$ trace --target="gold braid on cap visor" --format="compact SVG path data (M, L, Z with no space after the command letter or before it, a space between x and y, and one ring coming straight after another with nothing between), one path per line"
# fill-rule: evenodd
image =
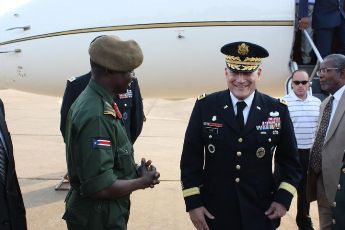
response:
M229 68L237 70L245 71L249 71L254 70L261 64L261 59L263 58L247 57L242 61L239 56L233 56L227 55L226 58L226 63Z

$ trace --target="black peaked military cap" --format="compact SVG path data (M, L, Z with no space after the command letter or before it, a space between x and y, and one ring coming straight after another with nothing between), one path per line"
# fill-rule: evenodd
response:
M225 61L227 66L231 71L236 72L248 72L246 73L254 72L261 64L261 59L269 56L268 51L264 48L258 45L248 42L242 41L238 41L240 42L235 42L224 45L221 49L221 52L226 55Z

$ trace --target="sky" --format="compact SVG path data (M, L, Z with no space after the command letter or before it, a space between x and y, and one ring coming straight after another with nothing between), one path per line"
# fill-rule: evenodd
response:
M13 9L30 1L31 0L0 0L0 15L1 15Z

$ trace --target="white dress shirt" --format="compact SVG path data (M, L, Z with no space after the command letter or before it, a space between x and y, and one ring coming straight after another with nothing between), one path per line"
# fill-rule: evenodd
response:
M330 127L334 117L336 109L337 109L339 102L345 90L345 85L343 86L335 93L334 93L333 97L334 97L332 108L331 117L330 116L330 121L327 131L326 135L327 135L329 128Z
M246 104L246 106L243 111L244 123L245 125L246 123L249 115L251 104L252 106L253 98L254 100L255 90L251 95L244 100L244 101ZM237 102L241 100L237 99L230 91L230 96L233 106L235 114L236 116L237 114Z

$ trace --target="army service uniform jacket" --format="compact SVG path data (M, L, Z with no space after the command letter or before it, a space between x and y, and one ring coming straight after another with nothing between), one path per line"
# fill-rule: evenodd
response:
M130 204L129 195L117 199L109 200L97 200L90 197L93 194L109 187L118 179L124 180L129 179L133 179L137 177L136 166L134 162L132 145L127 136L122 120L117 119L116 113L112 106L113 100L111 96L99 85L92 79L86 88L71 107L67 120L65 141L66 145L66 154L68 173L70 179L71 189L66 198L66 210L63 217L66 221L69 229L78 229L99 230L103 229L120 230L126 229L129 213Z
M133 145L141 132L143 127L144 116L142 98L137 78L134 78L128 88L126 94L115 95L114 100L117 104L123 116L123 119L127 133ZM91 79L91 72L76 78L72 78L67 81L66 88L64 93L63 100L60 113L61 115L60 128L63 138L65 134L67 114L72 104L86 87Z
M208 224L211 229L222 230L234 229L239 230L258 230L275 229L275 224L265 216L265 212L270 206L273 201L279 202L288 209L301 177L301 172L293 126L289 116L287 106L277 100L256 91L245 127L241 132L237 124L229 90L214 93L198 100L195 105L186 131L180 167L183 193L187 211L203 206L214 216L214 220L207 219ZM272 171L272 160L273 156L280 169L279 177L275 180Z

